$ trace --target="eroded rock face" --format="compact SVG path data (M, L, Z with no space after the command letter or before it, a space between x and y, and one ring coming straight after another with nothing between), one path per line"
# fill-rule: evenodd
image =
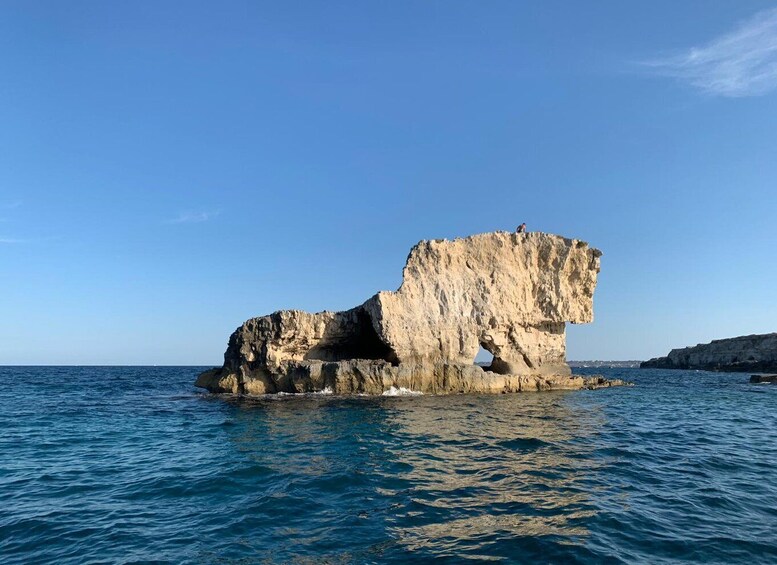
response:
M400 363L416 363L422 360L445 363L471 364L481 345L495 356L494 370L501 373L525 373L570 374L565 359L565 322L584 323L593 321L593 295L597 280L600 252L583 242L540 233L486 233L452 241L438 240L421 242L411 250L403 274L403 282L397 292L381 292L365 303L378 335L393 351Z
M593 321L593 296L602 254L584 242L541 233L522 234L498 232L451 240L422 241L412 249L403 272L403 281L397 292L381 292L350 311L313 313L282 311L247 321L231 335L223 367L201 375L196 384L212 391L257 394L280 392L311 392L327 388L333 392L379 394L393 386L426 392L505 392L593 386L582 379L573 379L565 359L565 322L584 323ZM487 372L472 363L481 345L495 357Z
M691 347L674 349L665 357L655 358L640 364L642 368L685 369L719 371L770 372L777 371L777 333L743 336L727 339L715 340L707 344L701 344Z

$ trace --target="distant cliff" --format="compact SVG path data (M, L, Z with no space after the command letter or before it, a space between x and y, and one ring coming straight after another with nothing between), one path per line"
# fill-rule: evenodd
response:
M593 321L593 297L602 253L585 242L548 234L496 232L452 240L422 241L411 250L404 268L402 286L395 292L380 292L361 305L348 311L311 313L289 310L248 320L231 335L222 367L202 374L196 384L213 392L260 394L280 392L313 392L327 389L337 393L381 394L393 387L433 393L462 392L504 392L601 386L607 383L572 377L565 358L565 322L584 323ZM481 346L493 354L493 363L484 369L473 362Z
M694 369L715 371L752 372L777 372L777 333L753 335L711 341L713 342L679 349L674 349L665 357L656 358L643 362L640 366L644 368L683 369Z

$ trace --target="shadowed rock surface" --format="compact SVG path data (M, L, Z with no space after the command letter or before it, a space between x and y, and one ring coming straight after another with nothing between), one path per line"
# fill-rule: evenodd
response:
M644 368L683 369L691 369L715 371L750 372L777 372L777 332L768 334L751 335L719 340L715 340L708 344L701 344L691 347L674 349L665 357L656 358L643 362L640 366Z
M777 384L777 375L751 375L749 383L768 383Z
M465 392L514 392L534 390L591 388L611 385L602 379L573 377L565 359L565 322L584 323L593 321L593 295L600 266L601 252L584 242L549 234L494 232L452 240L422 241L411 250L404 269L402 286L395 292L381 291L361 305L348 311L311 313L288 310L248 320L231 335L223 367L203 373L195 384L211 391L253 394L331 390L336 393L381 394L392 387L432 393ZM473 363L480 346L494 354L490 367L483 368Z

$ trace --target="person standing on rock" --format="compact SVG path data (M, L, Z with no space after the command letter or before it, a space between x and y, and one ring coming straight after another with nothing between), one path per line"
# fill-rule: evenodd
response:
M526 223L523 223L517 227L516 232L517 233L526 233Z

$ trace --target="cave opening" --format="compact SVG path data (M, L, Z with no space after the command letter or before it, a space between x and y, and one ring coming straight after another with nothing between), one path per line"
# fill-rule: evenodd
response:
M305 359L328 361L341 361L354 359L387 361L393 365L398 365L398 360L396 354L387 344L382 341L373 326L370 317L365 311L360 309L356 313L353 325L347 327L348 332L332 331L330 336L313 347L305 354Z

